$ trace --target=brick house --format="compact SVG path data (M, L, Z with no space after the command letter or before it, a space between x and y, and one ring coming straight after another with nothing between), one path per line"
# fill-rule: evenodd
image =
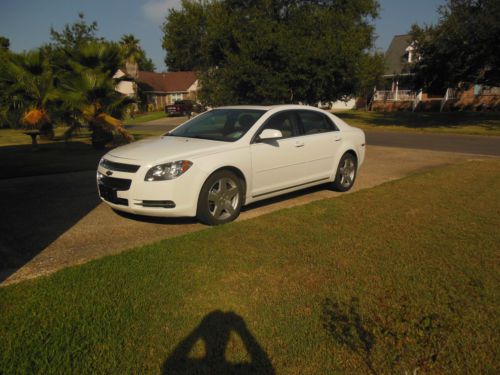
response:
M129 68L121 69L115 73L114 78L122 80L116 85L116 90L122 94L125 95L138 97L140 106L145 110L163 110L166 105L171 104L178 100L188 99L196 101L197 97L198 84L198 80L195 72L191 71L158 73L154 72L140 71Z
M158 110L162 110L165 106L173 103L177 100L189 99L192 100L197 100L198 80L196 74L192 71L158 73L154 72L138 71L136 81L140 99L151 108Z

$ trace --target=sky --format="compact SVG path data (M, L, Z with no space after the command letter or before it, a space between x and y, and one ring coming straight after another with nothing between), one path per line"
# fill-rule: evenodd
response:
M9 38L11 45L11 50L18 52L31 49L50 41L50 26L60 31L65 24L76 21L78 12L83 12L88 23L97 21L99 29L98 35L117 42L123 34L132 33L139 39L148 56L152 58L159 72L165 69L164 59L165 53L161 46L162 31L161 26L169 8L179 7L180 0L0 0L0 35ZM394 35L406 34L413 23L428 24L437 22L437 7L445 2L443 0L379 0L381 7L380 18L375 22L377 36L376 47L385 51Z

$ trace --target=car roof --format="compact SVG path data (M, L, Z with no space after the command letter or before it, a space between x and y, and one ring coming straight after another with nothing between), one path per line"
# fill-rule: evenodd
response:
M280 105L272 105L268 106L258 105L244 105L226 106L216 107L213 109L240 109L259 110L263 110L267 111L277 109L275 110L298 109L307 109L318 110L318 108L312 106L296 104L284 104Z

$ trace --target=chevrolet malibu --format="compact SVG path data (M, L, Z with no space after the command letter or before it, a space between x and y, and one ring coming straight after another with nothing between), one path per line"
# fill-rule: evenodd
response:
M197 217L201 222L211 225L223 224L237 218L243 205L319 184L329 183L333 189L344 192L352 187L365 154L365 136L362 130L350 126L332 114L313 107L294 105L273 106L238 106L215 108L188 121L161 137L147 139L114 149L105 155L100 161L97 172L97 183L100 198L115 210L148 216Z

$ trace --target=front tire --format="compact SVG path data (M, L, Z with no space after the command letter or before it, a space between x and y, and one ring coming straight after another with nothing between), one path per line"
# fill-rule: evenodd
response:
M223 224L234 220L239 216L243 200L243 188L241 180L232 172L227 170L222 170L214 173L206 180L200 192L198 201L197 214L198 220L205 224L213 226Z
M345 192L351 189L355 181L357 174L357 160L355 156L350 153L346 153L341 158L338 166L334 182L332 184L332 188L337 191L341 192Z

